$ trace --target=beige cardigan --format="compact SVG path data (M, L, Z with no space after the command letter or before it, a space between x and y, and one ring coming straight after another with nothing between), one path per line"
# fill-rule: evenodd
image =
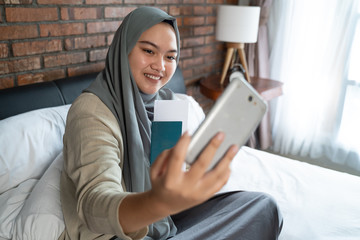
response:
M146 236L148 229L144 228L137 232L127 235L125 235L118 220L118 207L126 195L124 181L122 177L123 155L123 146L122 135L117 121L111 112L98 97L90 93L82 93L72 105L67 116L66 128L64 136L64 168L61 178L61 201L65 224L65 229L59 239L109 239L115 235L123 239L141 239Z

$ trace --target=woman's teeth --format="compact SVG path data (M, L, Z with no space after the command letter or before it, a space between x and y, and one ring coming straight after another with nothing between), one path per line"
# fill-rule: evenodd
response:
M147 77L155 80L159 80L160 78L160 76L155 76L147 74L143 74Z

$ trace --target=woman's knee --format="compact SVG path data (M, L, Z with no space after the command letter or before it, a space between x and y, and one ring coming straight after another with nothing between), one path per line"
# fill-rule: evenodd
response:
M276 201L270 194L259 192L236 192L231 196L234 200L239 202L239 207L248 209L244 211L251 211L250 215L252 215L254 219L253 220L260 223L261 221L264 226L263 227L271 229L278 235L281 230L283 221L280 209Z

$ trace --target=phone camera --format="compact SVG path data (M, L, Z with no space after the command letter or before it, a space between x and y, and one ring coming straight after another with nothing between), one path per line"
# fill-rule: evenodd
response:
M253 98L251 95L248 97L248 101L251 102L252 102Z

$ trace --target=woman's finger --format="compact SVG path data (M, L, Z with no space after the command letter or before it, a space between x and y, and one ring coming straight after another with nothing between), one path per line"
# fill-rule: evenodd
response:
M168 163L170 152L169 148L168 150L165 150L160 154L159 155L152 165L150 170L151 174L151 179L153 180L159 176L163 175L166 170Z
M177 143L171 150L170 159L168 168L168 172L169 176L176 176L180 173L182 173L182 167L184 163L187 151L191 138L187 131L181 137Z
M231 162L237 153L239 148L236 145L232 145L228 150L224 156L219 162L214 169L213 169L206 173L206 174L203 179L202 186L205 190L212 194L215 192L219 191L226 183L230 175L230 166Z
M225 134L223 132L219 132L210 140L208 144L201 153L200 155L195 162L191 167L189 174L190 176L195 177L201 177L208 169L208 168L214 157L216 152L225 138Z

